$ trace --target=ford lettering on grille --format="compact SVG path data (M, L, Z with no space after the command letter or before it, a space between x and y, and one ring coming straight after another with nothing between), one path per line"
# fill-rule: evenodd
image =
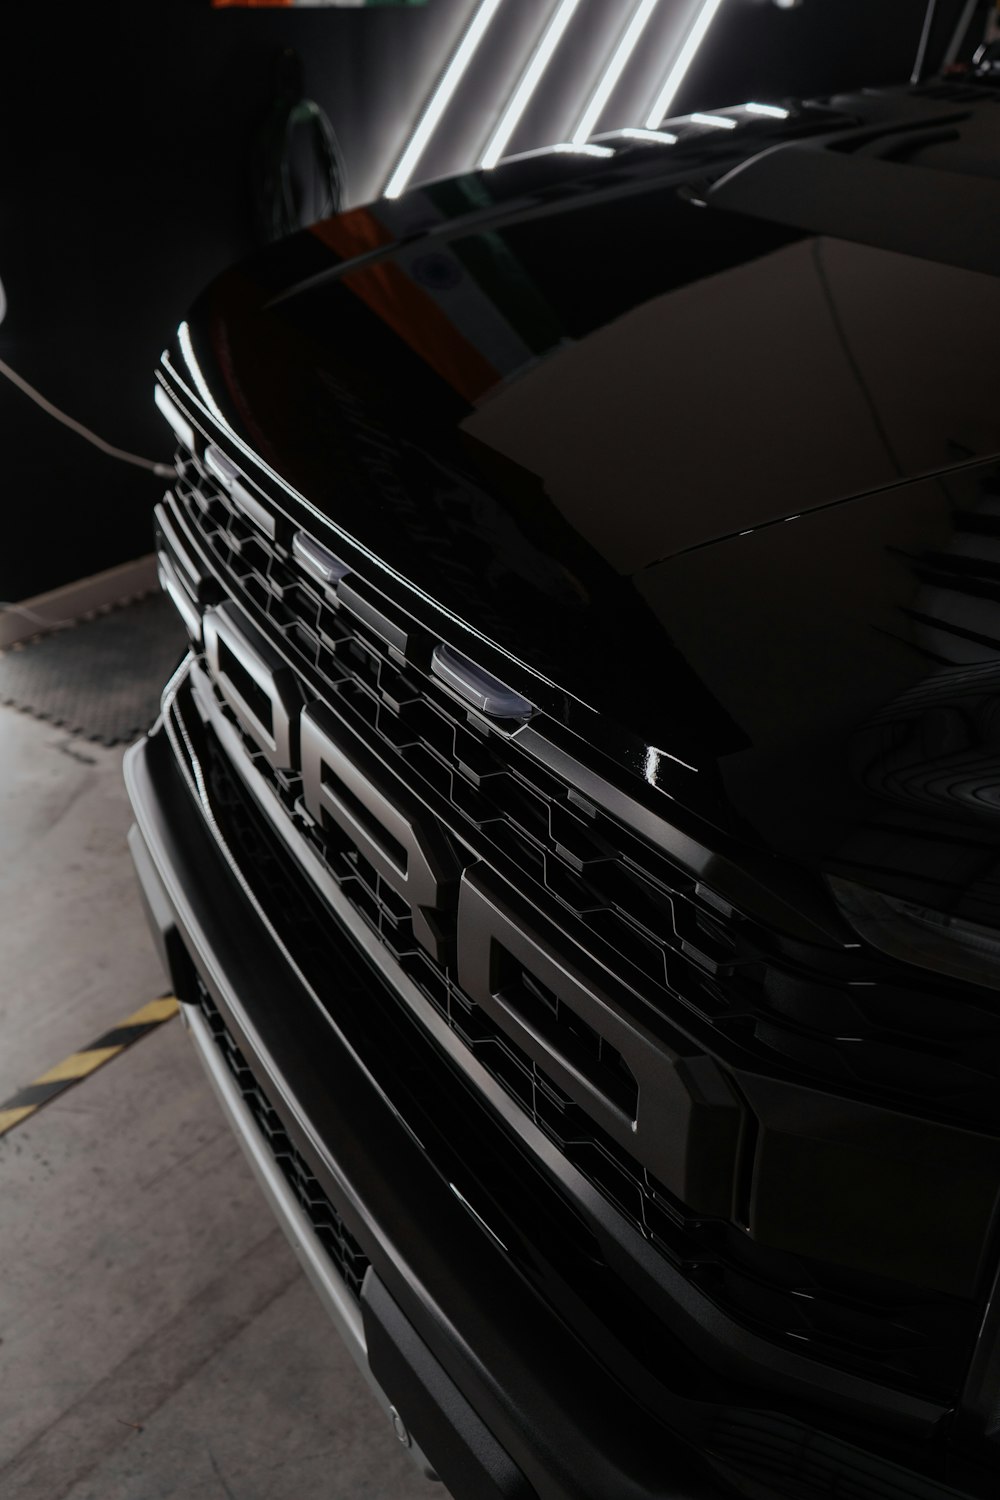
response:
M652 1011L643 1024L613 975L564 939L564 950L550 926L542 931L516 892L493 871L458 848L400 780L339 717L322 704L305 701L294 674L236 605L228 602L204 613L205 656L217 693L273 769L301 775L303 809L319 831L338 829L405 903L411 915L414 938L440 963L455 960L460 988L597 1123L695 1211L728 1216L739 1147L741 1108L718 1066ZM573 1041L585 1033L599 1041L603 1062L595 1067L592 1049ZM559 1006L578 1018L576 1032L554 1023Z

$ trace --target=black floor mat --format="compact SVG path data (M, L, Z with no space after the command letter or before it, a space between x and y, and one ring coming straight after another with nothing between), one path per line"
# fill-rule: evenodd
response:
M163 685L185 651L186 636L171 603L159 592L0 653L0 702L16 707L77 734L108 745L134 740L155 718Z

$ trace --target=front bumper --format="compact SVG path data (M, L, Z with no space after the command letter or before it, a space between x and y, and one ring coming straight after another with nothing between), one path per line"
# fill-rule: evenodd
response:
M362 1313L322 1246L310 1218L284 1176L218 1045L216 1030L199 1010L185 1005L180 1013L207 1077L254 1174L259 1187L285 1233L298 1260L377 1401L394 1426L395 1431L427 1478L436 1477L426 1457L413 1441L400 1416L372 1374ZM138 868L149 858L140 836L133 827L130 845ZM142 879L156 878L149 867Z

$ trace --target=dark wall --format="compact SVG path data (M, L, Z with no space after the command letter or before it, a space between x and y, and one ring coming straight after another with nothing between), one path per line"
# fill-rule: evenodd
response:
M160 459L170 457L163 425L151 407L151 373L162 344L211 274L254 247L250 162L256 132L273 98L276 57L290 45L303 57L307 92L325 106L343 143L349 202L365 201L378 192L444 59L473 11L475 0L429 0L424 8L210 10L208 0L106 0L98 7L21 4L5 12L5 80L0 112L4 156L0 188L0 269L11 307L0 332L0 355L60 406L120 446ZM0 601L23 598L149 551L151 506L161 482L106 458L44 416L6 382L0 381L5 545L0 550ZM922 0L810 0L792 12L753 0L728 0L674 108L678 109L902 78L909 72L924 9ZM515 144L524 147L563 137L580 101L580 78L599 70L606 39L619 27L625 0L584 0L581 31L555 65ZM456 100L446 133L421 166L424 175L466 165L469 141L483 145L492 119L487 65ZM648 106L662 72L661 51L675 35L683 0L665 4L613 103L623 123ZM514 79L537 27L540 0L508 0L509 27L492 63Z
M398 146L473 0L434 0L425 8L350 10L210 10L208 0L147 0L91 7L24 4L5 12L5 79L0 111L0 137L5 145L0 186L0 270L10 305L0 332L0 355L54 402L117 445L157 459L170 458L164 425L152 408L152 369L166 338L206 279L255 245L250 162L255 134L273 99L276 57L289 45L304 58L306 90L325 105L341 138L348 165L348 194L356 202L378 191L382 163ZM5 544L0 550L0 601L23 598L147 552L151 544L150 510L163 482L105 457L43 415L6 381L0 381Z
M720 12L718 28L696 61L674 106L675 112L755 98L771 99L790 94L809 96L857 87L902 81L908 78L917 50L926 11L925 0L809 0L794 9L782 9L761 0L756 3L730 4ZM939 18L950 33L961 12L961 0L939 0Z

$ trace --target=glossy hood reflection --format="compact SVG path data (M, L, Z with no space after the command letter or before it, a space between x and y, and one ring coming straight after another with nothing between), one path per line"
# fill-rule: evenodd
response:
M349 536L512 658L606 716L639 746L632 769L657 785L650 758L693 768L719 792L700 812L791 857L847 875L918 868L896 836L928 841L924 823L965 829L995 815L984 785L986 750L964 782L930 759L900 778L878 754L859 770L872 735L894 736L928 683L938 724L955 694L948 674L994 660L1000 533L993 473L974 464L1000 452L1000 409L992 377L1000 282L984 274L699 207L658 169L616 164L601 183L491 207L480 179L445 184L389 207L340 215L218 280L190 316L190 349L224 424L336 529ZM892 806L893 846L870 838ZM422 225L400 243L388 213Z

